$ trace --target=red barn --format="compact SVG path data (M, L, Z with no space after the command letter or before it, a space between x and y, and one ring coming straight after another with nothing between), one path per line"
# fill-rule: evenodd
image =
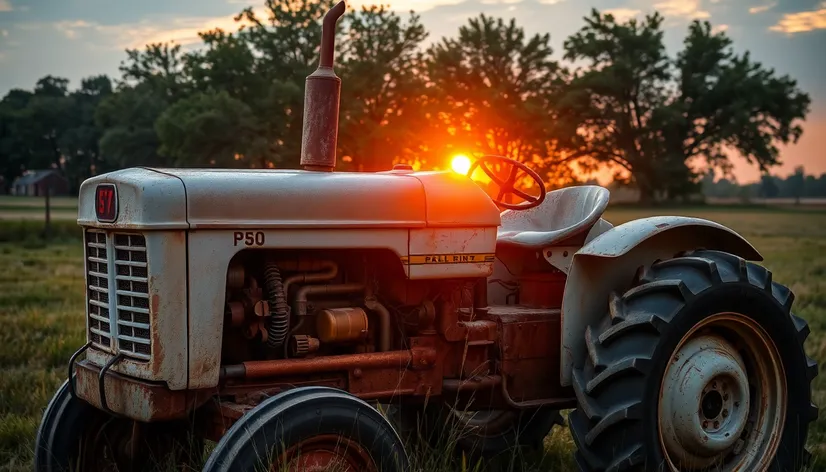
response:
M37 170L27 171L13 182L11 188L11 194L21 196L45 196L48 188L51 188L51 196L64 196L69 194L69 181L57 171L52 169L46 170Z

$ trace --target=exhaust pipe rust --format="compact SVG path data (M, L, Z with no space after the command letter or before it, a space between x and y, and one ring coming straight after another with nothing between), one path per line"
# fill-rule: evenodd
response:
M339 114L341 81L333 69L335 42L335 25L346 9L346 4L342 0L325 15L323 25L321 51L319 67L306 79L302 143L300 164L305 170L331 172L335 169Z

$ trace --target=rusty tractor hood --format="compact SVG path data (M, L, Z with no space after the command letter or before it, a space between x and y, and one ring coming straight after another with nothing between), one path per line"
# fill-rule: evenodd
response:
M130 168L91 178L83 183L80 192L78 223L82 225L154 229L266 228L273 227L287 228L372 227L396 228L401 227L495 227L500 225L499 210L484 191L467 177L450 172L427 172L395 171L376 173L317 172L293 170L176 169ZM99 223L95 214L95 189L99 183L114 183L118 192L118 217L114 223Z

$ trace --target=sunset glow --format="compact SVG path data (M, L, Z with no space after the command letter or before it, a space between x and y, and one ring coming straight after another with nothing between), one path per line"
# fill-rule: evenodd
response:
M462 154L460 154L453 157L451 163L451 169L455 172L463 175L467 174L471 166L471 162L470 158Z

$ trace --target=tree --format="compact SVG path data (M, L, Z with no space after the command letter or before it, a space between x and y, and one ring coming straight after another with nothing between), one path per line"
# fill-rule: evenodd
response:
M339 155L350 161L350 168L362 171L387 170L393 158L414 160L424 143L421 134L426 125L425 111L426 101L422 54L419 47L428 35L419 17L411 12L407 23L384 7L373 6L348 14L337 73L343 78L340 116Z
M30 167L34 150L30 143L30 129L26 112L27 106L33 96L32 92L19 89L13 89L0 102L0 166L2 166L2 174L5 180L10 183Z
M538 35L527 38L523 29L517 26L514 20L508 22L481 15L460 28L458 38L445 38L428 51L430 87L427 94L435 101L430 119L439 126L434 152L446 159L452 152L460 151L487 154L497 154L542 167L554 149L552 133L555 117L552 99L562 83L559 64L551 58L550 34Z
M260 141L257 131L257 121L251 109L244 103L230 96L226 91L218 92L199 93L177 102L167 109L158 119L155 126L162 145L159 154L170 158L172 165L183 167L254 167L266 152L266 143Z
M114 94L101 101L96 111L96 123L103 133L99 143L100 151L108 163L114 168L142 165L153 166L167 165L169 161L159 154L160 141L155 130L155 122L169 105L186 96L189 86L184 71L184 60L179 46L164 44L149 44L142 50L127 50L127 59L119 66L123 77Z
M795 169L793 174L786 178L785 185L787 194L795 199L795 204L799 206L801 197L804 193L805 177L804 167L798 165Z
M167 107L167 101L155 91L150 84L127 85L122 83L115 93L102 101L96 109L96 124L104 131L99 143L100 151L108 167L113 169L135 166L161 166L168 165L169 161L158 153L160 142L154 127L157 119Z
M266 0L266 8L268 17L266 21L258 18L251 8L246 9L235 18L250 24L237 33L238 37L246 43L257 59L254 66L254 73L266 79L266 87L250 106L258 118L263 139L269 144L267 166L297 167L299 162L303 124L304 80L316 67L318 63L322 28L321 21L325 13L332 5L332 0Z
M95 115L98 106L102 101L112 94L112 82L106 75L99 75L81 80L81 87L70 95L73 102L73 126L66 131L60 141L65 161L64 171L73 191L78 190L83 180L108 168L106 163L99 149L99 142L102 136L102 129L96 124Z
M775 198L779 195L779 190L776 178L766 173L761 176L760 191L760 195L764 198Z
M730 168L729 151L733 151L764 170L779 163L777 144L796 141L802 132L799 122L808 113L809 97L797 89L795 82L787 77L778 77L750 59L748 53L738 57L731 50L731 40L723 33L713 33L709 22L694 21L684 42L684 48L675 60L669 59L663 46L662 18L659 14L649 15L641 23L634 19L619 24L610 13L604 15L594 10L583 28L565 42L566 59L586 63L577 69L560 102L561 126L569 131L567 144L573 157L589 156L605 163L614 163L629 171L644 200L652 200L658 192L673 197L696 191L699 176L689 164L701 164L726 170Z

